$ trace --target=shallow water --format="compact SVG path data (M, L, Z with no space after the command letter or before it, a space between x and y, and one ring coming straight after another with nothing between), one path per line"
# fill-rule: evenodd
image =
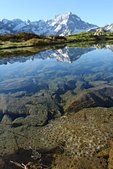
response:
M96 86L100 86L104 84L113 86L113 57L112 46L108 46L105 48L101 49L93 47L91 48L72 48L66 47L62 49L54 50L47 50L39 53L33 56L26 57L8 58L4 58L0 59L0 108L1 112L6 112L11 112L15 113L16 111L21 114L22 112L15 109L18 107L26 107L27 102L29 99L31 102L31 106L34 99L35 105L37 101L33 97L40 94L40 92L47 93L47 92L52 96L55 94L60 97L68 92L68 91L78 93L76 92L86 90ZM10 108L13 104L14 99L14 110ZM58 99L56 100L59 102L62 100ZM18 99L15 103L15 98ZM21 97L21 103L19 102Z
M14 160L27 163L27 162L32 161L31 155L32 155L31 147L34 152L35 148L43 150L41 153L47 155L47 152L56 151L59 146L59 140L62 148L66 142L66 153L74 154L77 157L84 154L87 155L86 147L84 147L85 143L89 144L89 140L92 141L92 147L88 147L89 154L93 154L100 145L100 149L107 145L108 141L113 137L113 130L112 119L113 109L105 109L102 107L113 107L113 46L107 46L103 48L90 47L92 48L71 48L67 47L55 50L46 50L29 57L21 56L5 57L0 56L0 155L5 157L8 162L7 166L11 165L9 160ZM24 154L30 151L30 157L23 159ZM79 150L79 146L75 148L75 143L79 144L79 140L82 140L79 145L84 148ZM74 113L84 108L92 108L88 110L87 109L77 114ZM93 144L92 138L99 139ZM89 120L87 121L86 113L88 113ZM72 113L72 116L68 116L69 113ZM96 110L94 107L99 107ZM98 111L99 113L99 119L98 116ZM60 116L67 115L63 117ZM50 157L50 162L52 162ZM43 156L44 160L45 156Z

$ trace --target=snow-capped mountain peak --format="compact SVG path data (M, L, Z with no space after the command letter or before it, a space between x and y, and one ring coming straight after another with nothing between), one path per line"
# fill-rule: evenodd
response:
M67 24L67 22L69 18L69 13L66 13L62 15L58 15L54 17L56 18L52 20L52 24L51 25L53 26L57 24L57 25L62 24Z
M52 29L55 35L68 35L77 33L87 31L92 28L96 27L98 26L94 25L88 23L81 20L81 18L76 15L71 13L72 12L66 12L68 13L63 13L65 14L55 16L55 18L49 21L48 22L49 25L52 26L53 29Z
M60 20L69 19L69 16L73 14L71 12L67 12L63 14L59 14L55 16L55 20L59 20L58 21Z
M30 20L26 21L22 21L21 19L15 19L11 20L3 19L0 23L0 33L4 34L5 33L11 33L26 32L30 32L41 35L68 35L78 33L84 31L86 31L97 26L90 24L81 20L81 18L76 15L71 13L72 12L68 12L66 13L55 16L55 18L50 20L45 21L43 20L35 21L31 22Z

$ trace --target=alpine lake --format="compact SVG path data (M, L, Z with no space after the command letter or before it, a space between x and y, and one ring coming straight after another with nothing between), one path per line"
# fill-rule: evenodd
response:
M71 166L76 166L75 169L81 169L83 164L85 167L85 161L89 165L90 158L94 166L99 166L103 165L103 169L107 166L107 160L100 161L100 158L94 157L98 152L109 147L109 143L113 137L113 45L106 45L102 47L101 45L94 45L91 47L73 47L65 46L54 48L45 48L41 49L31 48L26 48L25 54L23 48L18 50L16 49L7 49L0 53L0 159L0 164L2 169L2 165L9 169L18 169L22 163L30 165L34 164L35 167L58 169L71 169ZM78 163L78 159L82 159L82 161ZM31 50L35 52L31 54Z

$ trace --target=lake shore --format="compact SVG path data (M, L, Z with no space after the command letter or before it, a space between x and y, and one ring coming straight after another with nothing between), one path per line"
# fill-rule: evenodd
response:
M63 45L71 43L73 44L80 45L84 44L85 45L90 46L94 44L101 43L113 43L113 33L105 32L104 32L97 34L94 32L83 32L78 34L66 36L41 36L30 33L26 33L10 34L0 35L0 50L5 49L23 48L24 47L37 47L57 45Z

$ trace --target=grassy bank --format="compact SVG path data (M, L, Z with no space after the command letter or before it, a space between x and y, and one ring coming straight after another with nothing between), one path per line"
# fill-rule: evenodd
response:
M91 44L104 42L104 43L108 41L111 42L113 42L113 33L107 32L82 32L82 33L71 35L70 35L66 37L67 41L72 42L76 42L81 43L79 42L83 43L87 43Z
M12 34L0 35L0 49L9 49L13 48L30 47L36 47L52 45L64 44L75 43L76 45L85 44L86 46L90 46L99 43L109 43L113 44L113 33L105 32L84 32L82 33L73 35L65 36L66 37L58 36L41 36L30 33L24 33Z
M20 33L16 34L12 34L0 35L0 49L18 48L23 47L30 47L39 46L43 46L62 44L66 42L68 40L64 37L56 36L41 36L30 33Z

